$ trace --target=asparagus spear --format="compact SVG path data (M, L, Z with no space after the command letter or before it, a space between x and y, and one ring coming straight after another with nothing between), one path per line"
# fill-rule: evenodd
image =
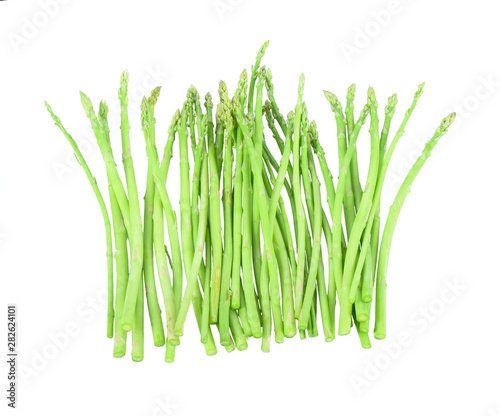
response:
M146 298L152 327L154 344L156 346L163 346L165 343L165 336L158 299L154 275L153 242L153 216L154 190L155 186L151 171L150 163L148 160L148 170L146 188L146 192L144 200L144 233L143 237L144 241L144 279L146 291ZM141 116L144 135L148 135L148 139L155 146L156 141L155 136L155 125L154 110L160 91L160 86L153 90L149 99L143 98L142 107L149 107L147 109L143 108Z
M45 105L56 125L61 131L69 142L75 153L74 154L77 161L84 171L97 199L104 221L106 236L106 245L107 249L106 253L107 259L108 304L107 315L107 334L108 338L113 338L113 321L114 317L113 302L113 274L112 241L111 226L107 209L105 203L98 187L96 179L92 174L85 160L72 136L66 131L59 118L53 111L50 105L45 101Z
M130 144L128 112L128 99L127 95L128 83L128 72L125 71L122 75L120 84L119 95L121 110L122 155L127 185L129 199L130 221L130 232L128 235L130 241L131 263L122 321L122 328L126 331L131 330L139 291L142 290L143 248L142 222L133 162Z
M252 255L251 251L252 243L252 224L251 219L252 195L253 191L251 179L249 152L248 146L243 142L243 161L242 170L243 192L243 208L242 231L242 267L243 285L248 314L248 318L252 331L253 338L262 338L262 332L256 296L255 295L254 282L252 270Z
M296 213L297 213L297 273L295 291L295 317L297 320L300 316L300 311L302 307L305 261L305 233L306 223L304 207L302 203L300 180L300 131L302 111L303 107L302 100L305 79L302 73L299 81L298 98L295 110L295 114L293 139L293 173L292 182Z
M124 303L128 279L128 258L127 237L122 215L114 192L110 182L109 184L109 193L113 224L113 229L115 241L116 283L116 291L115 302L116 306L115 325L115 332L113 356L118 358L125 355L127 334L121 327L121 323ZM105 102L101 101L98 116L101 127L108 143L110 143L109 128L107 117L109 109Z
M232 234L232 174L233 156L232 147L234 130L231 109L227 101L224 110L224 114L226 130L224 149L223 194L224 226L224 247L222 268L219 313L219 329L221 338L220 343L224 346L229 345L229 311L231 303L230 281L231 279L233 247Z
M411 185L420 171L441 137L446 133L456 117L456 113L452 113L445 117L430 140L426 144L421 155L416 161L408 173L400 188L390 209L384 230L380 246L379 262L377 274L376 313L374 334L377 339L384 339L386 335L386 301L387 279L387 272L390 248L396 224L403 204L411 189Z
M231 291L232 289L231 306L234 309L239 309L241 305L240 283L241 279L240 273L241 265L242 233L242 205L243 201L242 176L243 152L243 139L241 129L237 127L235 161L234 186L233 221L233 254L231 278ZM247 73L244 69L240 77L237 93L235 95L236 99L240 99L240 104L244 107L246 98L247 78Z
M220 212L220 203L219 176L217 170L217 163L214 139L213 134L213 124L211 114L211 105L207 106L208 122L208 133L207 137L208 143L208 154L210 174L210 196L209 194L210 208L209 212L210 218L210 225L211 239L213 254L213 260L212 283L210 293L210 323L216 323L218 319L218 314L220 290L222 266L222 244ZM220 126L220 120L222 107L218 106L216 115L217 119L217 126Z

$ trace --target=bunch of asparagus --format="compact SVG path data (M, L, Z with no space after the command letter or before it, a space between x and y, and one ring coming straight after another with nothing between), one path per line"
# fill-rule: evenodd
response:
M217 353L213 330L217 330L220 344L228 351L246 350L248 337L261 338L261 351L269 352L273 327L275 342L280 343L299 332L301 339L318 336L319 315L325 340L332 341L336 333L336 303L339 302L338 335L349 335L353 323L363 348L370 348L369 327L374 309L374 338L383 339L386 335L386 280L391 241L401 208L415 178L433 149L455 118L454 112L443 120L404 180L389 211L382 237L380 214L382 188L390 159L423 90L423 84L419 86L414 98L388 148L388 138L397 101L396 95L389 97L383 120L380 124L375 92L369 88L367 102L356 119L354 115L355 85L349 86L345 110L334 93L324 92L336 120L339 164L336 188L314 121L310 121L303 97L304 75L300 77L296 107L284 118L276 102L270 69L259 66L268 42L260 48L249 78L244 69L232 99L224 82L219 85L219 102L215 108L210 93L206 94L203 108L196 88L190 87L182 109L173 116L162 158L157 151L154 113L160 90L156 88L141 104L141 118L148 159L148 172L142 217L134 169L129 131L127 88L128 72L122 75L120 88L122 153L126 184L122 182L113 154L108 123L108 107L102 100L96 113L89 98L81 92L81 100L104 160L107 174L111 220L96 181L75 142L46 102L48 111L73 148L77 159L87 175L99 203L106 226L108 282L107 336L114 339L114 357L125 356L127 333L132 330L132 360L141 361L144 356L144 296L145 292L155 347L166 345L165 361L173 362L191 304L199 327L201 341L208 356ZM180 239L176 212L170 200L166 184L175 140L178 144L180 179ZM359 134L368 116L371 147L368 173L364 188L360 182L356 145ZM162 319L155 276L155 261L165 312ZM274 139L280 154L276 159L265 139L270 134ZM328 207L322 207L321 175ZM113 235L115 247L116 291L112 255Z

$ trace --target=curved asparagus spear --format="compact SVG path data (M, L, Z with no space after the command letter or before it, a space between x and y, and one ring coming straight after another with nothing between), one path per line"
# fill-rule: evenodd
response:
M113 260L112 255L113 251L112 246L112 242L111 225L106 205L98 187L96 179L92 174L85 160L72 136L67 132L57 115L55 115L50 105L45 101L45 105L56 125L61 131L69 142L75 153L75 158L84 171L97 199L104 221L106 236L106 245L107 249L106 253L107 259L107 271L108 293L107 327L107 334L108 338L113 338L113 321L114 317L113 300Z
M400 139L404 133L408 121L419 99L423 92L424 82L418 88L414 96L413 102L406 112L403 120L386 154L384 149L385 156L380 166L379 176L372 206L367 223L365 233L363 237L361 251L356 266L356 268L350 290L350 301L354 299L361 277L361 271L370 249L370 244L376 244L372 239L369 243L370 236L373 235L373 226L380 209L381 194L385 177L391 157ZM373 288L373 282L371 282L370 293ZM372 265L375 269L375 264Z
M376 312L374 336L378 339L384 339L386 335L386 306L387 272L391 243L398 217L405 199L411 190L411 186L417 175L423 166L441 137L445 134L455 119L457 113L452 113L442 120L442 122L432 137L426 144L421 155L414 164L407 175L400 188L390 209L384 230L380 246L379 261L377 274L376 307Z

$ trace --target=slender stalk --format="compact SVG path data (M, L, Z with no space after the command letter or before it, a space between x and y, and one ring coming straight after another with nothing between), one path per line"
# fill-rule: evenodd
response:
M146 192L144 200L144 233L143 237L144 243L144 278L146 293L146 297L153 334L154 346L163 346L165 343L165 336L158 299L154 275L153 242L153 216L154 194L155 186L151 171L150 163L148 160L148 168L146 188ZM144 98L142 106L148 106L148 110L142 109L142 126L144 134L151 143L155 146L155 125L154 110L160 91L159 87L153 90L149 99Z
M217 170L217 165L216 152L213 134L212 109L211 99L207 108L208 123L207 128L208 153L210 176L210 196L209 194L210 208L209 212L210 218L210 227L213 256L213 262L212 281L210 293L210 316L209 323L216 323L218 320L218 314L222 266L222 241L221 230L220 205L219 176ZM221 125L221 115L222 107L218 106L217 111L217 126Z
M127 236L121 212L113 189L110 183L108 185L115 243L116 283L116 289L115 306L116 310L115 321L115 331L113 355L116 358L124 356L126 352L126 345L127 333L121 327L121 322L126 291L128 280L128 259ZM109 109L105 102L101 101L98 116L100 125L106 140L110 145L110 132L107 117ZM109 295L109 285L108 287L108 297Z
M368 282L364 278L363 283L363 292L365 293L364 298L371 296L370 288L373 289L373 283L375 275L378 250L380 227L380 210L378 209L376 213L371 231L370 243L371 255L373 265L372 273ZM397 102L397 97L394 93L389 99L385 111L385 118L381 132L380 141L379 176L382 169L383 164L386 151L386 145L392 119L394 115Z
M141 287L143 267L143 246L142 223L139 200L136 182L129 135L130 127L128 119L128 99L127 95L128 83L128 72L123 72L121 79L119 94L121 109L122 156L126 179L129 199L130 221L130 232L128 235L130 242L130 249L131 257L130 272L122 320L122 328L126 331L131 330L134 318L134 312Z
M303 107L302 100L305 79L303 73L299 81L298 98L295 110L295 114L293 139L293 173L292 184L297 216L297 273L295 291L295 317L299 319L302 305L304 286L305 260L305 233L306 221L304 208L302 201L300 179L300 130L302 111Z
M241 277L240 273L241 267L242 234L243 196L242 170L243 158L243 136L240 128L237 127L236 142L234 184L233 213L233 254L231 278L231 291L232 289L231 306L234 309L239 309L241 305L241 292L240 287ZM241 106L245 106L245 93L247 86L247 73L245 69L241 75L236 96L240 101Z
M134 312L134 317L132 329L132 350L131 354L133 362L141 362L144 358L144 295L143 276L141 272L139 283L139 287L137 293L137 297L136 306Z
M411 189L411 186L417 175L423 166L441 137L445 134L456 117L456 113L450 113L442 122L431 139L426 144L421 155L414 164L407 175L400 188L390 209L384 230L380 246L379 261L377 275L376 308L375 327L374 334L377 339L384 339L386 335L386 301L387 279L387 271L391 244L398 217L404 202Z
M233 121L230 107L225 107L225 123L226 129L224 149L223 184L223 200L224 222L224 246L221 281L221 290L219 310L219 328L221 340L220 341L221 345L229 345L229 311L231 304L231 295L230 286L232 266L233 246L232 236L233 232L232 227L232 176L233 154L232 150L233 144Z
M204 345L208 339L210 304L210 292L211 270L211 247L210 228L210 224L208 224L207 227L205 247L205 258L206 264L204 280L203 285L203 298L202 309L201 332L201 341Z
M242 266L243 286L249 321L252 331L253 338L262 338L262 333L257 302L255 294L254 282L252 270L252 255L251 251L252 243L252 225L251 212L253 196L252 198L253 189L252 186L249 153L248 147L243 141L243 162L242 169L243 191L243 208L242 231L242 246L241 250L242 256Z
M58 116L55 115L50 105L45 101L45 105L56 125L61 131L69 142L75 153L74 154L77 161L84 171L97 199L104 221L106 236L106 245L107 249L106 253L107 261L107 275L108 297L107 320L107 334L108 338L113 338L113 321L114 317L113 300L113 263L112 252L113 254L112 242L111 225L106 205L98 187L96 179L92 174L85 160L72 136L68 133L62 124Z

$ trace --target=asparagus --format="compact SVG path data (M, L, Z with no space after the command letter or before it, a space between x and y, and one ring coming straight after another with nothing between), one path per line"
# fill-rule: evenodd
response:
M243 139L241 129L237 127L235 161L234 186L233 219L233 253L231 279L231 291L232 289L231 306L234 309L240 309L241 305L241 293L240 286L241 278L240 274L241 264L242 236L242 218L243 190L242 175L243 153ZM247 73L244 69L240 77L238 88L235 98L240 100L240 105L245 106L246 95Z
M230 283L231 279L233 247L232 234L232 176L233 154L232 150L233 142L233 121L231 113L231 109L227 101L224 110L224 116L226 129L224 149L223 194L224 228L224 247L222 268L219 314L220 343L224 346L229 345L229 312L231 301Z
M130 221L130 230L129 234L131 259L129 280L128 282L122 321L122 327L126 332L132 329L133 318L137 300L139 297L138 292L142 290L143 248L142 222L133 162L131 150L129 133L130 127L128 117L128 99L127 95L128 83L128 72L125 71L122 75L120 84L119 95L121 111L122 154L122 156L126 179L129 199Z
M115 326L115 333L113 355L116 358L124 356L126 352L126 345L127 333L121 327L121 323L124 303L128 279L128 258L127 237L122 215L114 192L108 178L109 196L113 222L113 230L115 241L116 284L116 292L115 303L116 307ZM107 117L109 109L105 102L100 103L98 118L107 142L110 144L109 127Z
M299 163L300 157L300 130L302 111L303 107L302 100L305 79L302 73L299 81L298 98L295 110L293 141L293 175L292 180L293 192L295 203L295 207L297 214L297 273L295 289L295 317L298 319L300 315L300 311L302 307L305 261L305 212L302 202L300 180L300 167Z
M387 271L390 249L395 227L403 204L410 191L413 182L441 137L445 134L455 119L457 113L450 113L441 123L432 137L426 144L421 155L414 164L408 173L400 188L390 209L381 241L377 274L376 301L376 313L374 334L377 339L384 339L386 335L386 301L387 279Z
M106 235L106 245L107 249L106 253L107 261L107 278L108 296L107 319L107 338L113 338L113 321L114 317L113 300L113 270L111 225L106 205L98 187L96 179L92 174L82 154L73 138L66 130L62 124L59 117L54 113L50 105L45 101L45 105L55 124L61 131L70 144L74 151L74 156L84 171L96 197L103 217Z
M156 347L165 345L165 335L158 300L154 274L153 243L153 216L154 190L155 186L151 171L150 163L148 160L148 169L146 189L146 193L144 199L144 267L144 278L146 293L146 298L152 327L154 343ZM156 141L155 138L155 125L154 110L160 91L159 87L153 90L149 99L144 98L142 105L142 126L144 134L148 136L147 140L151 141L154 147Z
M210 205L210 227L213 256L213 260L212 283L210 293L210 323L216 323L218 319L218 314L220 290L222 266L222 244L220 214L220 202L219 179L217 168L216 150L213 135L212 108L211 101L207 100L208 104L207 108L208 122L207 130L208 154L210 174L210 193L209 197ZM221 115L222 107L217 107L217 126L219 126L221 121L220 119Z

